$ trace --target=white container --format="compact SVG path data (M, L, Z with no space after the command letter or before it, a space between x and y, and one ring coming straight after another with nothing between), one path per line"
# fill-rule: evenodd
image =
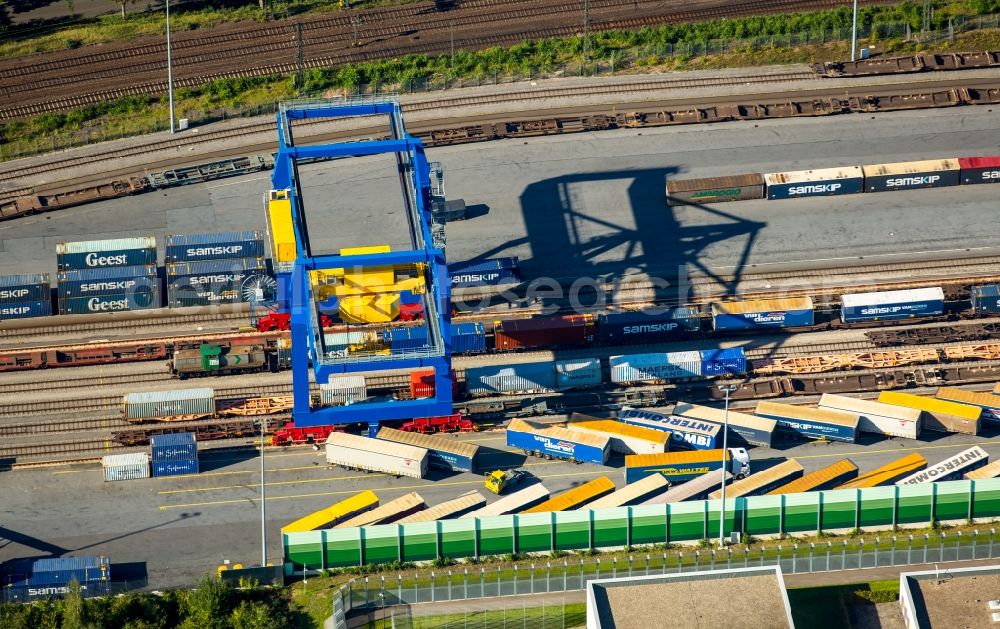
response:
M326 445L326 460L328 464L337 465L347 468L379 472L399 476L421 478L426 474L427 468L428 452L423 448L344 433L330 433Z
M185 417L201 417L215 415L215 403L214 392L213 388L194 388L178 390L130 393L123 396L123 417L127 420L134 420Z
M572 359L571 360L557 361L555 365L557 389L561 391L571 389L596 387L602 384L600 360L596 358Z
M76 253L95 253L113 251L140 249L156 249L156 237L135 237L130 238L89 241L65 242L55 244L57 255L62 255Z
M366 380L364 376L356 375L347 375L343 376L330 376L328 383L319 385L323 405L331 406L336 405L346 405L359 402L367 398Z
M609 357L612 383L626 383L690 378L701 376L701 357L698 351L638 354Z
M117 481L150 478L149 456L144 452L102 456L102 466L105 481Z
M913 409L840 395L830 394L823 394L819 402L819 408L824 409L847 411L859 415L860 419L858 426L858 431L916 439L920 433L922 412L917 409Z

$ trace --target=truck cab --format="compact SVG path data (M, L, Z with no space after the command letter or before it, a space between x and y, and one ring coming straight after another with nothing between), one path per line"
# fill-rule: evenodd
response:
M731 467L730 471L736 479L741 479L749 476L751 472L750 465L750 458L746 448L729 448L731 459Z

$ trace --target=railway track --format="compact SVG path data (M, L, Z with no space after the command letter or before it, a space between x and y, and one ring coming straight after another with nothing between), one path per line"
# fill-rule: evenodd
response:
M63 334L106 334L114 332L145 330L170 329L178 327L192 327L205 326L218 327L221 322L246 323L248 315L246 312L214 312L201 314L156 314L132 318L95 321L90 317L68 316L74 321L63 323L64 318L54 319L60 323L46 325L44 319L32 320L36 325L25 324L0 327L0 340L15 340L19 342L26 338L52 336Z

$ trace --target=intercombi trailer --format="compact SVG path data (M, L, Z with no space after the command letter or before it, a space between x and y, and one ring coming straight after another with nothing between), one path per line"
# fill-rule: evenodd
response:
M778 424L775 420L738 412L711 407L692 404L684 402L678 402L673 409L673 414L683 417L697 419L724 425L728 419L730 443L735 446L753 445L770 448L773 442L773 437Z
M633 483L647 476L658 474L663 476L672 483L685 482L722 467L723 450L702 450L696 451L646 455L630 455L625 457L625 478L627 483ZM725 457L729 470L738 480L750 475L750 460L747 451L742 448L730 448Z
M671 446L685 449L708 450L715 449L720 436L721 426L715 423L645 410L625 408L620 411L618 417L619 421L633 425L669 432L671 439Z
M896 482L896 485L915 485L943 481L962 479L965 473L987 466L989 455L980 447L974 446L939 463L928 467Z

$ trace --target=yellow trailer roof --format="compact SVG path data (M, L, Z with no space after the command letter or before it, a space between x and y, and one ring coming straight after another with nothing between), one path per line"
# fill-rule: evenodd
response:
M813 472L773 490L765 495L776 495L792 493L802 493L812 491L833 479L858 469L856 465L848 459L844 459L829 466Z
M311 531L332 526L347 517L352 517L360 511L365 511L378 506L378 496L370 490L365 490L351 497L292 522L281 529L282 533L287 533Z
M879 396L879 402L914 408L933 413L937 412L975 421L980 418L982 412L981 408L960 403L912 394L892 391L882 391Z
M965 479L973 480L988 479L1000 476L1000 460L997 460L983 467L967 472L964 476Z
M819 421L856 428L860 421L858 414L838 410L813 408L780 403L762 401L757 404L756 413L760 415L773 415L786 418Z
M653 474L638 481L629 484L588 504L587 507L592 509L620 507L628 504L643 497L650 497L655 493L660 493L667 490L670 482L661 474Z
M567 428L571 430L581 430L630 437L661 444L669 443L670 432L653 429L640 426L636 426L613 420L589 420L587 421L577 421L567 424Z
M572 510L594 499L614 491L615 485L608 477L603 476L563 493L523 512L524 514L546 512Z
M848 489L874 487L897 480L916 471L923 469L927 466L927 461L922 455L913 453L873 470L863 474L853 480L838 486L834 489Z
M437 435L403 431L387 427L381 427L376 438L384 440L410 445L429 450L435 450L453 453L471 459L475 458L479 448L476 444L460 441L453 438Z
M761 472L754 473L744 479L734 482L727 491L727 498L735 498L747 494L787 476L802 471L803 467L795 459L790 459ZM721 488L710 493L708 498L713 499L721 498Z
M344 521L331 528L352 528L377 524L390 519L400 513L423 508L425 503L423 498L416 492L411 492L366 512Z
M970 391L953 387L940 387L934 396L940 399L977 406L986 407L1000 408L1000 397L991 393L983 392Z
M803 297L792 297L780 299L756 300L725 302L712 302L711 307L713 314L723 313L728 314L738 314L753 313L780 310L813 310L813 301L811 297L805 296Z
M633 455L625 455L625 467L632 467L654 465L696 463L711 461L720 461L723 454L721 449L713 450L699 450ZM727 460L731 459L731 453L726 453Z

